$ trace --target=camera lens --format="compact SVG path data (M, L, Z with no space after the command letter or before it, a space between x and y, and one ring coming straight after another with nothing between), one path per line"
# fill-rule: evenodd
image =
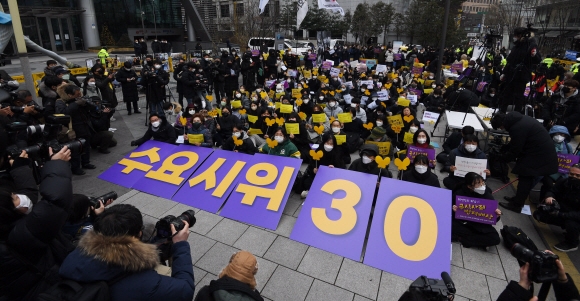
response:
M28 127L27 130L28 135L33 135L37 133L41 133L44 129L45 125L32 125Z
M196 223L195 212L194 210L188 210L184 212L178 217L182 220L187 222L190 228Z
M534 252L531 250L518 243L517 243L515 244L514 244L511 250L512 255L517 259L523 262L531 262L534 256Z

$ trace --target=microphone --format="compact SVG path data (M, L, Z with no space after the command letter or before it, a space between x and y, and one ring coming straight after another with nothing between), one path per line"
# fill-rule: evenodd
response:
M447 288L450 293L454 294L456 293L456 289L454 284L450 276L447 272L442 272L441 275L441 277L445 284Z

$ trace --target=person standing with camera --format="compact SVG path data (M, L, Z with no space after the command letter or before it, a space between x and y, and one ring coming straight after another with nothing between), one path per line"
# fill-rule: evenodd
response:
M71 167L73 175L84 175L85 173L84 169L94 169L97 167L90 163L91 139L93 129L92 128L89 113L89 109L86 99L82 98L82 93L80 88L73 84L66 84L59 87L57 91L60 97L56 102L56 113L69 115L71 119L72 129L69 128L69 131L74 130L77 139L82 138L86 140L86 142L82 148L82 154L77 152L73 153L71 161Z
M548 128L554 125L561 125L566 127L569 133L573 133L575 129L580 123L580 99L578 96L578 88L580 84L577 80L566 80L561 87L559 92L553 94L544 104L543 113L544 126Z
M119 69L115 75L116 80L121 83L123 96L123 99L126 104L128 115L132 115L132 105L135 114L140 114L138 103L139 97L137 89L137 79L138 77L136 73L132 68L131 62L125 62L124 67Z
M92 231L88 231L80 240L77 248L65 258L59 271L61 277L84 283L103 281L113 282L109 286L112 301L123 300L153 300L192 301L195 287L193 267L190 246L187 240L189 235L189 221L170 222L168 239L172 242L171 248L172 258L171 277L158 274L154 269L161 263L156 245L142 242L143 217L137 208L128 204L120 204L108 208L96 218ZM174 225L182 222L184 227L178 230Z
M115 73L110 73L107 75L105 75L105 70L103 66L98 64L93 67L93 72L96 84L96 86L99 90L101 94L102 102L107 103L110 108L115 108L118 103L117 97L116 99L115 89L112 83L115 77Z
M162 67L162 62L158 59L152 61L153 70L149 65L145 66L142 71L142 81L146 88L146 99L150 108L150 114L157 114L164 117L164 112L162 104L165 100L166 92L165 88L169 81L169 75ZM146 58L151 61L150 57Z
M555 183L551 190L546 193L546 196L542 203L533 214L534 218L539 221L545 223L559 226L566 230L565 235L565 241L555 244L554 248L562 252L569 252L578 250L580 231L580 164L575 164L569 169L568 178L562 178Z

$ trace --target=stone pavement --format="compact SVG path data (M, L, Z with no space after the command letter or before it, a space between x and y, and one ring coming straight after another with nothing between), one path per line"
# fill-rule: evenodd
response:
M412 281L307 245L288 239L300 211L302 201L296 193L291 195L277 229L273 231L242 223L178 203L134 190L130 190L101 180L95 177L134 148L129 146L130 141L141 136L145 130L143 114L127 116L125 112L117 112L111 126L117 128L115 135L119 143L108 156L93 152L92 162L99 167L95 170L88 170L86 175L74 177L74 191L94 196L113 190L117 191L120 197L114 202L136 205L143 213L145 222L150 230L158 219L170 214L177 215L188 209L196 210L197 223L192 227L189 239L195 274L196 291L217 277L233 253L242 249L250 251L258 257L259 269L257 274L258 288L266 300L284 301L289 300L396 300L408 287ZM451 276L457 288L457 300L495 300L510 280L519 280L519 267L516 260L503 245L484 250L461 247L458 243L453 243L451 258ZM545 246L529 216L507 211L495 228L499 229L505 224L518 226L524 230L542 250ZM514 193L514 188L510 186L494 194L498 200ZM488 184L493 191L504 184L489 178ZM442 135L444 128L444 122L435 131L435 135ZM439 173L440 165L435 169L441 182L446 175ZM430 133L433 125L428 124L424 126ZM442 144L442 138L432 138L436 142ZM395 174L396 168L392 163L390 169Z

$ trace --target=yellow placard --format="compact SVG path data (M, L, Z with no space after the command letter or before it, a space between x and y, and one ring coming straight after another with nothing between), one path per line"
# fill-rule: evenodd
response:
M406 143L410 143L409 144L413 143L413 140L414 134L413 134L409 132L405 132L403 141Z
M395 116L390 116L386 118L391 126L395 126L404 127L404 125L403 120L401 115L393 115Z
M425 95L431 95L429 94L433 93L434 89L424 89L423 91Z
M341 144L346 143L346 135L335 135L335 138L337 142L337 145L343 145Z
M301 89L292 89L292 98L297 98L297 99L301 98Z
M254 123L258 120L258 116L252 115L247 115L247 118L250 123Z
M268 95L270 98L274 98L275 91L274 90L270 90L268 93Z
M231 101L230 103L232 108L237 109L237 108L241 108L242 106L242 104L240 100L234 100L236 101Z
M407 99L402 97L399 97L397 101L397 104L400 106L406 107L410 105L410 100Z
M250 128L248 132L248 135L256 135L263 134L262 130L261 129L251 128Z
M188 140L190 144L199 143L204 143L204 135L202 134L187 134Z
M309 70L304 70L303 72L303 76L308 79L310 79L312 75L312 72Z
M430 79L426 80L425 81L425 86L431 86L433 84L434 80L428 80Z
M206 95L206 99L211 102L213 99L213 95Z
M276 94L276 99L280 99L281 97L285 95L285 92L280 92L282 93L276 93L275 96Z
M280 112L283 113L292 113L293 109L293 106L288 104L281 104L280 107Z
M389 154L391 143L392 142L383 142L369 141L365 141L366 144L373 144L378 146L379 150L379 155L383 156L388 156Z
M348 113L342 113L338 114L338 120L343 123L348 123L352 122L352 116L350 112Z
M276 102L274 103L275 109L279 109L281 105L281 103L280 102Z
M317 114L312 114L312 121L315 123L323 123L325 122L327 118L325 113L321 113Z
M268 95L265 91L261 91L260 93L260 97L263 99L265 99Z
M292 134L296 135L300 134L299 125L299 123L285 123L285 127L288 134Z

